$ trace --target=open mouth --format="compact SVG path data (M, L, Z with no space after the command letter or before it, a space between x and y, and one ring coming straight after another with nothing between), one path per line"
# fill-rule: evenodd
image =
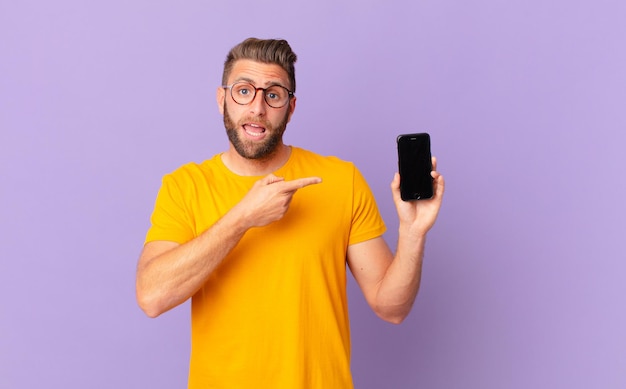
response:
M265 134L266 130L265 128L253 123L248 123L243 125L243 128L246 134L252 137L256 138L261 137Z

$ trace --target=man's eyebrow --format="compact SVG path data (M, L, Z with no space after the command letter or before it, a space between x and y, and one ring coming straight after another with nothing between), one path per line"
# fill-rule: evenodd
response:
M233 85L235 83L244 81L249 83L256 87L257 87L256 83L251 79L247 77L243 76L244 77L239 77L234 80ZM268 82L267 82L264 88L266 88L274 86L279 86L289 90L289 88L285 86L280 82L276 81L270 81Z
M244 81L254 85L254 83L252 79L245 77L239 77L234 80L233 79L233 83L241 82Z

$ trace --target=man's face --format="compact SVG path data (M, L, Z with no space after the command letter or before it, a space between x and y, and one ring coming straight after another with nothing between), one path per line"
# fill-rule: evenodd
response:
M248 159L270 159L282 142L282 137L291 116L295 108L295 97L291 98L288 104L281 108L271 108L264 100L263 91L259 90L252 102L246 105L239 105L232 99L230 89L219 88L217 94L218 105L224 118L224 123L230 142L239 155ZM239 81L246 81L254 86L263 88L273 85L280 85L290 89L287 73L277 65L271 64L266 64L249 60L239 60L233 66L227 86Z

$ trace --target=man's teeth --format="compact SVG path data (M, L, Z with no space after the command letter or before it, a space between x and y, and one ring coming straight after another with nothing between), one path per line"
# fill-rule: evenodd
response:
M249 124L244 127L246 132L247 133L254 136L257 136L265 132L265 130L264 128L254 124Z

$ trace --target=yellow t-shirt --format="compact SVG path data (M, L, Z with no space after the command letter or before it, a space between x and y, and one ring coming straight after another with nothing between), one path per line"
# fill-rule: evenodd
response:
M324 157L293 146L290 160L274 174L287 180L318 175L324 182L300 189L295 193L288 211L282 219L267 226L250 229L192 299L192 341L189 380L189 388L345 389L353 387L350 369L350 341L346 286L346 252L347 246L380 236L385 232L385 226L368 185L353 164L333 157ZM156 203L146 241L163 240L185 243L205 231L237 203L260 177L238 176L225 167L219 154L200 164L190 163L165 176Z

